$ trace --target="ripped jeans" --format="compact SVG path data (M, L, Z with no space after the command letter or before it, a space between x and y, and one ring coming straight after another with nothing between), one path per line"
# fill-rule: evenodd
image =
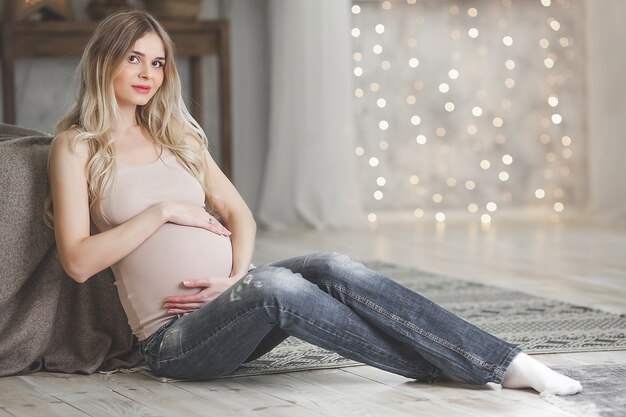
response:
M191 314L175 317L141 343L141 350L151 370L157 375L176 378L209 379L227 375L243 364L260 357L275 347L290 335L315 345L338 353L347 358L422 382L432 382L438 379L443 371L448 377L468 383L483 384L488 382L501 383L508 365L521 349L478 328L400 284L369 269L346 256L330 252L319 252L260 266L252 270L218 297Z

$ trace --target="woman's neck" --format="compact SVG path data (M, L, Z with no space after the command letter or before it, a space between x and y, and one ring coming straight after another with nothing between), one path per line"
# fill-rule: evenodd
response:
M116 122L113 130L117 132L127 132L131 130L136 129L138 125L137 122L137 118L135 117L137 110L137 106L127 106L125 107L120 107L119 117Z

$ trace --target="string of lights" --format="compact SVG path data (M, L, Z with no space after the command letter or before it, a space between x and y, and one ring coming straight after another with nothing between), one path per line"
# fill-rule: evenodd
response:
M499 211L519 207L546 209L550 220L558 223L567 207L575 206L585 199L584 162L584 89L581 45L575 41L576 20L582 18L582 8L569 0L545 0L435 1L404 0L400 1L354 1L352 7L353 70L357 136L356 156L360 161L363 194L369 222L378 222L378 213L388 210L411 210L416 218L431 218L444 223L449 213L462 211L484 224L492 223Z

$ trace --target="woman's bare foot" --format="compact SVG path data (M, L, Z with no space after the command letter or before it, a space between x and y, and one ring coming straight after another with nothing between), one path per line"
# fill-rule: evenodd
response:
M556 372L522 352L515 357L508 367L501 386L508 388L532 388L539 392L549 392L558 395L572 395L582 391L582 387L579 382L566 376Z

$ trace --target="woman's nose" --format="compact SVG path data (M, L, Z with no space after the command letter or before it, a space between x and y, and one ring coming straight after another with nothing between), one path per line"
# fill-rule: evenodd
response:
M140 72L139 76L144 79L150 78L152 70L150 67L151 66L143 66Z

